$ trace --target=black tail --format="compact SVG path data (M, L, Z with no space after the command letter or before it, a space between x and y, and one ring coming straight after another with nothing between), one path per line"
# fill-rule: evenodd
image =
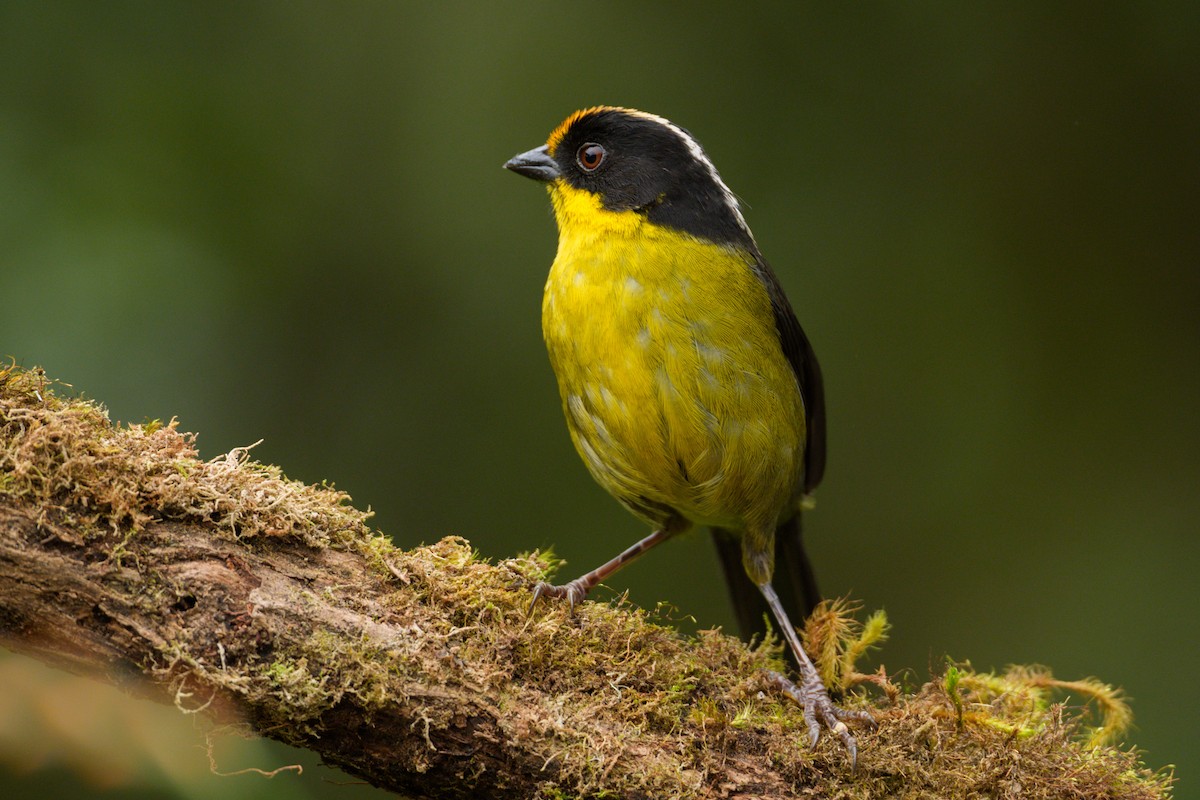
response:
M777 527L775 538L775 566L773 584L788 615L794 625L801 626L804 620L821 600L811 565L803 547L800 515L796 514L793 518ZM762 636L766 630L766 618L770 618L770 611L762 594L746 574L743 565L740 538L728 531L713 528L712 534L724 572L735 614L742 637L747 641L754 636Z

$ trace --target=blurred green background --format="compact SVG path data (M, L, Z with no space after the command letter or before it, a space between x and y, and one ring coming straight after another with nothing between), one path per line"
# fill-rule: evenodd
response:
M695 132L736 192L823 362L830 410L830 469L806 528L823 590L886 608L897 629L881 660L920 681L951 656L984 668L1038 662L1065 678L1096 675L1129 691L1139 728L1130 738L1154 767L1177 763L1187 798L1196 768L1200 447L1200 7L1195 4L1046 4L1030 0L991 9L960 3L855 4L852 10L777 4L11 3L0 6L0 351L105 402L116 420L179 417L207 458L263 438L254 455L305 481L333 480L403 546L460 533L490 558L553 544L573 577L645 533L591 481L570 446L539 332L540 294L556 239L544 192L499 165L536 144L571 110L600 102L630 105L665 115ZM190 719L7 656L0 663L0 793L7 797L367 797L383 793L337 784L345 775L211 778ZM642 605L668 600L703 627L733 624L706 536L667 545L610 582ZM276 767L306 756L271 745L232 745L220 768Z

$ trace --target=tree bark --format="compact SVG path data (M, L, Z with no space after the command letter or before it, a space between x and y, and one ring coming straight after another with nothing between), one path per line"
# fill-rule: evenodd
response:
M114 683L134 693L204 711L222 722L245 721L264 735L316 751L327 761L376 785L414 797L534 797L557 785L598 792L601 772L617 786L651 766L658 775L672 743L592 728L573 732L535 712L558 705L552 687L527 686L539 699L514 708L510 684L485 685L460 661L473 644L464 619L497 599L508 606L513 584L526 584L516 572L471 561L469 546L460 540L446 540L413 556L397 552L390 569L359 553L310 546L290 537L258 541L250 548L203 525L166 522L148 524L131 538L114 532L86 535L31 508L0 502L0 640L8 647L70 671ZM699 775L678 764L672 785L659 785L654 796L789 797L794 787L770 764L763 736L748 730L719 773ZM483 593L477 598L406 610L396 604L397 587L427 595L462 592L463 568L476 567L465 580ZM379 664L355 663L360 675L333 674L346 665L336 643L352 642L352 662L373 657ZM413 657L444 662L430 670L390 669L387 660ZM546 623L577 628L581 622L552 609ZM635 786L627 797L647 796L654 786ZM580 770L577 759L582 758L602 770ZM686 740L673 742L676 751L693 749Z

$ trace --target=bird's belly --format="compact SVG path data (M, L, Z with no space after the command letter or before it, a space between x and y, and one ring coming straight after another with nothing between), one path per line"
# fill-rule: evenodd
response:
M594 478L629 508L657 525L674 512L695 522L737 529L774 523L794 501L801 483L804 445L804 409L794 374L782 354L765 292L746 268L743 282L718 273L707 287L670 273L664 279L627 269L611 274L594 264L556 265L547 286L543 310L543 328L573 441Z

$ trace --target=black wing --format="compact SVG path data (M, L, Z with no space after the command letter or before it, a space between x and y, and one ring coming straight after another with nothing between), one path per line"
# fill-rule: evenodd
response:
M756 254L755 272L764 285L770 299L776 327L784 354L796 376L805 406L807 435L804 486L805 493L811 493L820 482L824 474L826 458L826 424L823 382L817 358L774 272L761 255Z

